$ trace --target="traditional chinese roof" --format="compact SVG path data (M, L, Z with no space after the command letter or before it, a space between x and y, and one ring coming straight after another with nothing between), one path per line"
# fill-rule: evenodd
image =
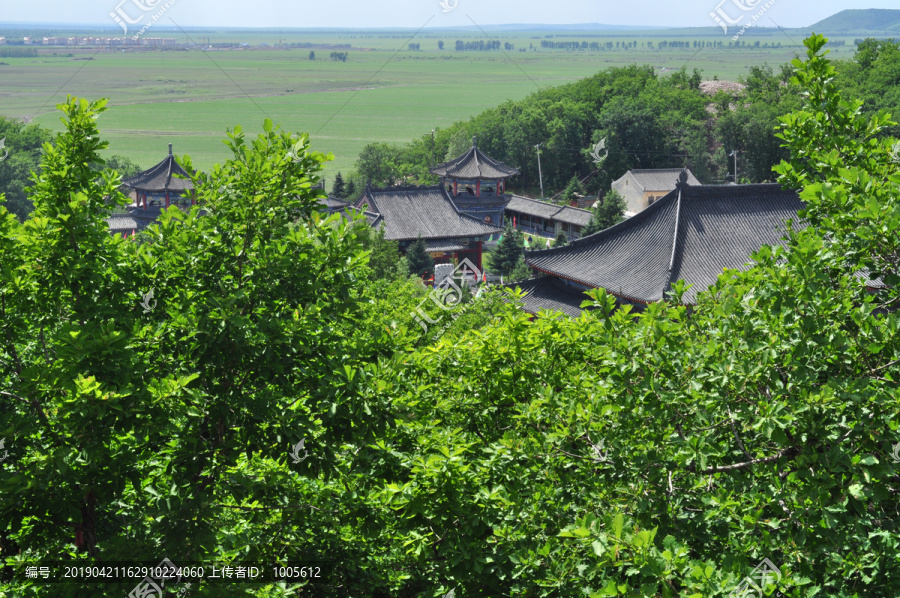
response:
M434 240L426 242L426 252L451 252L462 251L468 248L465 245L451 240Z
M692 186L701 186L701 184L691 172L689 169L673 168L668 169L638 169L630 170L613 184L617 183L628 175L643 192L658 191L669 191L675 188L679 176L683 169L688 173L687 183Z
M139 225L138 221L129 214L118 213L116 214L112 214L107 220L110 234L129 234L143 227Z
M164 211L169 208L154 205L146 208L133 206L126 208L126 213L116 213L109 216L107 220L111 234L122 233L140 232L156 222ZM174 204L171 206L186 213L190 212L193 206L179 206ZM200 209L199 214L203 215L207 214L206 209Z
M342 210L350 206L350 203L338 198L330 197L316 199L317 203L329 213Z
M583 290L572 287L557 277L547 275L516 283L503 285L509 288L519 288L526 293L521 301L521 308L528 313L536 314L541 310L558 310L571 317L578 317L581 313L581 303L590 299Z
M506 207L507 210L538 217L549 220L553 220L578 226L585 226L590 222L591 216L590 211L572 207L567 205L563 206L539 200L514 195Z
M751 255L763 245L781 245L786 219L797 219L797 213L804 205L795 192L783 190L778 184L755 185L686 186L672 191L640 213L610 228L574 241L560 248L526 252L526 263L540 271L590 287L601 287L624 300L648 303L662 299L672 283L681 279L693 285L684 296L685 303L694 303L698 293L714 283L724 268L744 269ZM799 223L794 228L802 228L805 224Z
M443 177L461 179L500 179L518 175L520 170L508 166L486 155L477 148L475 139L473 136L473 145L468 151L458 158L438 165L431 169L430 173Z
M397 187L382 189L367 188L355 205L356 209L365 209L369 212L378 216L373 225L379 226L383 221L385 228L385 238L392 240L413 240L420 236L425 240L481 237L502 231L499 227L487 224L459 211L443 187L436 187Z
M168 192L178 194L194 189L193 185L189 178L178 178L174 175L189 177L188 173L175 161L172 151L172 144L169 144L169 154L164 160L149 169L123 180L122 185L143 193L155 193L159 194Z

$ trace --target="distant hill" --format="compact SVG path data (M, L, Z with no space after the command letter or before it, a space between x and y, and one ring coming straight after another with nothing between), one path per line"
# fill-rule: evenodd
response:
M890 9L848 9L835 14L816 23L808 28L818 33L850 33L895 34L900 36L900 10Z

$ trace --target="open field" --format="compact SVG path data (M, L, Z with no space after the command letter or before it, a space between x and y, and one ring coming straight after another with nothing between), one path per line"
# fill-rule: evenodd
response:
M189 153L201 169L225 159L227 149L221 144L226 129L239 123L248 133L256 133L266 116L290 130L311 132L315 148L336 155L327 172L350 170L361 147L373 141L403 142L511 99L519 99L540 88L573 81L614 65L650 64L663 73L685 66L702 70L705 79L735 80L753 65L779 65L796 56L799 38L771 30L749 31L740 39L783 47L656 49L660 41L729 41L711 28L673 32L510 32L491 36L516 47L512 51L458 52L452 49L456 40L488 39L477 33L428 31L410 40L410 32L323 32L312 34L265 32L190 32L190 39L205 43L251 43L247 49L216 51L117 51L39 47L38 58L4 58L0 71L0 115L29 119L56 130L61 126L53 109L68 93L90 98L108 97L113 108L102 117L101 127L110 144L110 153L124 154L146 168L162 158L168 142L173 142L176 153ZM636 42L637 48L595 52L541 49L540 41ZM328 45L350 44L348 62L330 61ZM309 43L319 47L282 49L260 48L259 43L278 44ZM836 57L851 56L852 39L837 51ZM420 52L406 49L410 42L422 44ZM317 61L307 59L311 49L317 53ZM445 50L438 50L438 40L444 40ZM177 36L160 30L153 35Z

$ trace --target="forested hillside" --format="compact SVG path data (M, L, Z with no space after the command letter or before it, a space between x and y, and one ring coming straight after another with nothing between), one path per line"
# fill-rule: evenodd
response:
M307 134L292 135L266 120L263 133L250 139L238 127L227 136L232 159L193 181L206 212L171 210L136 241L109 236L105 216L125 200L112 169L97 177L105 102L71 99L62 106L67 128L43 149L41 167L29 196L35 211L23 224L0 206L0 438L5 444L0 471L0 596L126 597L136 584L89 581L52 585L24 575L25 566L53 560L321 564L320 583L184 583L166 589L188 596L463 597L724 597L759 584L752 596L894 597L900 584L900 472L898 416L900 213L900 143L886 133L895 123L841 100L834 66L821 56L825 39L813 36L790 74L802 101L776 131L789 157L776 168L780 183L802 191L808 228L789 230L786 248L760 250L753 269L725 272L690 310L679 303L685 286L678 282L671 297L636 315L599 290L592 295L596 308L575 320L548 313L532 319L493 291L451 300L430 296L414 279L373 273L384 265L364 224L318 213L318 171L328 157L313 150ZM606 110L635 113L644 89L683 99L684 115L703 112L689 77L660 82L638 67L597 76L593 90L608 96L631 80L633 98L598 102ZM548 95L544 108L567 106L556 125L524 109L521 116L568 139L565 112L589 99ZM778 570L762 580L754 568L766 558ZM439 324L421 328L417 307Z

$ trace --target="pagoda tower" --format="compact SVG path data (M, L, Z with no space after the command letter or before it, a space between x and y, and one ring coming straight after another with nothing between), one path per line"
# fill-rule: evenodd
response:
M189 175L175 160L170 142L168 156L158 164L148 169L122 181L122 186L132 190L131 194L134 200L133 207L146 209L151 206L157 206L162 209L168 208L171 204L195 205L194 188Z
M441 177L441 186L445 188L459 211L479 219L486 223L498 226L502 224L504 209L511 199L506 193L506 179L519 174L519 170L504 164L486 155L477 148L476 139L474 136L471 148L461 156L433 167L430 172Z

